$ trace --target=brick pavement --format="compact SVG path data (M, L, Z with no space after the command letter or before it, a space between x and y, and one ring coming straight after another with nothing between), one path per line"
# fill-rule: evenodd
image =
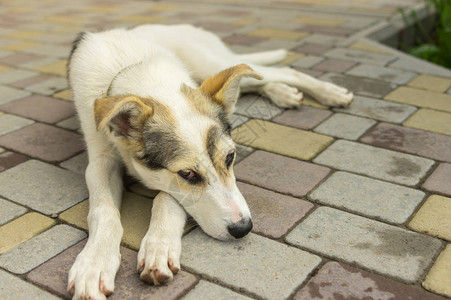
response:
M252 233L238 242L217 242L189 224L183 240L182 270L172 282L162 287L151 287L140 282L135 269L136 252L147 229L154 192L131 180L124 180L126 188L121 214L124 230L121 268L116 279L116 289L112 299L390 299L451 299L451 156L451 71L416 59L367 38L393 29L391 22L399 19L397 8L421 7L421 0L363 0L201 1L76 1L5 1L0 8L0 299L66 299L71 296L65 291L68 270L86 241L88 196L83 177L87 159L65 74L66 59L77 32L148 23L192 23L217 33L234 50L241 53L284 47L291 51L283 64L351 89L357 97L347 109L329 109L311 100L307 94L302 109L286 111L276 107L259 95L243 95L232 118L233 136L239 144L235 171L239 186L250 205L255 225Z

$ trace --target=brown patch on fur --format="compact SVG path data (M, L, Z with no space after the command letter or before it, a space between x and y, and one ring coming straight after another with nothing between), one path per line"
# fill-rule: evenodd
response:
M189 103L190 107L201 114L211 118L215 118L219 111L219 107L216 103L211 101L207 96L198 89L194 89L184 84L181 87L181 92Z

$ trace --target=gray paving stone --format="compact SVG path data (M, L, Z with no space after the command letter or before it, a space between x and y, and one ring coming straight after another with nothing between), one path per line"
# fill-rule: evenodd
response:
M23 274L31 270L83 239L88 235L85 232L64 224L55 226L23 243L0 256L0 266L13 273L18 274Z
M7 271L0 270L0 299L9 300L21 300L40 299L53 300L62 299L38 288L35 286L21 279L6 272Z
M406 230L328 207L320 207L311 214L286 237L287 242L322 254L326 256L356 264L363 268L409 283L413 283L421 279L424 273L442 245L439 239Z
M38 75L39 73L32 71L17 69L15 69L10 71L3 73L0 74L0 83L6 84L11 83L25 79Z
M51 95L58 91L69 88L68 87L68 83L66 78L60 78L57 77L35 84L26 87L25 89L32 92L45 95Z
M293 109L287 110L283 113L272 120L274 122L289 126L308 130L313 128L326 119L333 113L328 110L311 107L303 105L298 109Z
M86 150L85 152L84 152L61 163L60 166L76 173L84 175L88 164L88 158Z
M268 120L281 113L284 110L272 104L270 100L266 98L256 94L245 94L238 100L236 105L235 112L237 114L246 116L252 118L263 119Z
M370 119L349 115L337 113L318 126L313 131L335 137L342 138L352 140L356 140L363 134L372 126L377 122Z
M405 84L418 75L417 73L395 69L366 64L362 64L346 72L346 74L356 76L367 77L388 82L392 82L398 84Z
M16 130L22 128L26 126L34 123L34 121L24 118L13 115L7 114L2 114L4 115L0 115L0 135L4 135L5 134Z
M392 68L396 68L413 71L415 72L427 74L447 77L451 77L451 71L443 67L428 62L411 56L405 55L400 58L389 65Z
M423 178L434 163L432 160L388 150L383 149L348 141L340 140L333 144L313 160L315 163L332 167L342 170L366 175L380 179L411 186L415 185Z
M322 62L325 59L322 57L312 55L308 55L308 56L303 57L295 62L291 64L291 65L295 67L306 68L310 68Z
M0 101L0 105L3 104L7 103L14 100L25 97L30 95L30 93L29 92L14 88L1 85L0 86L0 96L1 94Z
M67 119L57 123L56 125L63 128L72 130L76 130L80 129L80 123L77 116L74 116Z
M394 84L368 78L356 77L347 75L328 73L322 76L318 79L331 82L344 87L351 91L356 95L360 95L379 98L383 97L396 88L396 85Z
M49 214L58 213L80 202L88 197L88 193L83 176L70 171L64 170L49 164L34 160L30 160L26 162L0 173L0 195L17 203L25 205L45 214Z
M70 53L71 47L70 45L64 46L56 44L45 43L47 44L45 44L40 45L36 46L27 48L20 50L23 52L40 55L53 57L58 58L67 58L68 54Z
M334 108L334 111L342 112L360 116L367 117L378 120L383 121L395 123L401 123L417 110L417 108L408 105L395 103L388 101L366 97L360 96L354 96L354 99L350 106L346 108Z
M229 119L230 124L232 129L233 129L241 125L247 121L249 120L249 118L242 116L234 114L232 114Z
M317 33L314 33L302 39L303 42L308 43L318 44L327 45L335 45L344 41L346 39L343 37L339 36L335 36Z
M227 300L231 299L242 300L246 300L246 299L250 300L251 298L244 296L223 287L214 284L204 280L201 280L188 294L181 298L183 300L200 300L198 299L207 300Z
M8 201L4 199L0 198L0 225L2 225L24 214L27 210L27 209L23 207Z
M400 224L404 223L410 216L423 199L426 194L421 191L389 183L365 177L344 172L336 172L308 196L310 199L316 202L336 207L340 209L344 208L350 211L365 215L369 217L379 219L389 223Z
M253 148L246 146L238 144L236 144L236 156L234 164L236 164L243 159L250 155L254 150Z
M397 57L376 53L372 52L368 52L347 48L335 48L324 53L323 55L327 57L342 59L356 61L363 63L373 64L380 65L384 65L394 60Z
M182 266L213 280L217 280L238 289L252 293L267 299L285 299L300 285L321 261L318 256L251 233L247 236L239 240L228 242L219 241L204 234L201 230L197 229L188 234L182 239L183 249L181 258Z
M4 149L0 147L0 153L3 153L5 150Z

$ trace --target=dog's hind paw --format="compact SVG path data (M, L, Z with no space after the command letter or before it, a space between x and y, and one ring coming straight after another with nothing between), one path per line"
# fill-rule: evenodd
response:
M140 279L151 284L158 285L173 279L173 275L177 273L180 269L181 240L178 238L160 238L155 235L151 234L145 236L142 241L138 255L138 264L137 269L140 274Z
M120 264L121 257L119 252L115 254L111 253L106 254L102 253L98 253L89 249L84 249L78 256L69 273L68 287L67 288L70 293L73 294L73 300L83 300L87 299L92 300L104 300L108 296L112 294L114 290L114 279Z

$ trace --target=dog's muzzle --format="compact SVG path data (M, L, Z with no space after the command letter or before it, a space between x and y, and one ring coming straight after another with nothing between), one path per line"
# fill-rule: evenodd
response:
M235 238L238 239L243 237L251 231L253 226L252 220L249 218L242 218L240 221L232 224L228 225L227 229L230 235L231 235Z

